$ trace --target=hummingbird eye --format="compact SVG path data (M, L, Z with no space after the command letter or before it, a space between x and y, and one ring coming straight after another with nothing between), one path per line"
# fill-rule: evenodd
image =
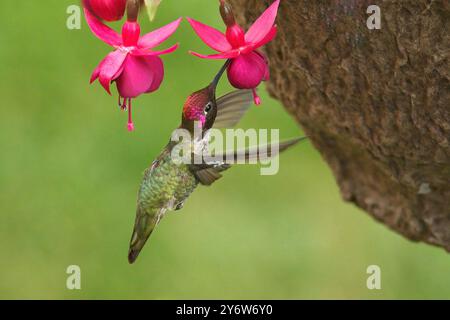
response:
M205 114L209 113L210 110L211 112L212 106L211 102L210 101L205 107L204 112Z

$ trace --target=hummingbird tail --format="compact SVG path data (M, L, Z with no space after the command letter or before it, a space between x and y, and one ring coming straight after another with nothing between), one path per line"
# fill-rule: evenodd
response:
M156 217L152 217L147 214L137 214L135 225L131 239L130 244L128 255L128 260L130 264L134 263L138 257L142 249L145 245L148 239L152 233L158 222L158 214Z
M128 255L128 260L130 264L133 264L136 260L145 244L146 240L142 241L139 241L132 245L131 244L129 250ZM133 232L133 237L137 236L136 232Z

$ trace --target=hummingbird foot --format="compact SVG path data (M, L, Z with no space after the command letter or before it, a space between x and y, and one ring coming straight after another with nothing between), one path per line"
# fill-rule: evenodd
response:
M184 206L184 202L180 202L182 203L177 204L175 208L174 207L174 211L176 211L181 210Z

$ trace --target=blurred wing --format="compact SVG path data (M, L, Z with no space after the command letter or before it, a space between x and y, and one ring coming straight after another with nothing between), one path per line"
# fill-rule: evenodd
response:
M247 162L261 160L266 160L275 157L280 153L286 150L302 141L307 139L307 137L302 137L284 141L279 143L278 149L272 150L272 144L258 146L254 147L244 150L239 150L230 152L223 155L223 159L225 159L224 164L229 164L236 163L238 159L240 160L244 160Z
M196 178L202 185L208 186L212 185L216 181L223 177L220 172L227 170L231 166L223 163L219 164L211 165L206 164L198 165L191 165L190 169Z
M259 160L264 160L272 158L276 156L281 152L286 150L302 141L307 139L307 137L303 137L281 142L280 141L279 148L272 150L272 145L267 145L259 146L243 150L234 151L220 155L216 157L223 160L223 162L217 162L209 164L205 163L198 165L191 165L190 169L199 182L203 185L209 186L222 177L221 171L222 172L230 168L232 164L236 163L238 159L247 162Z
M253 103L253 94L251 90L237 90L226 95L222 97L217 100L217 115L214 124L213 128L230 128L235 126L240 120L249 108Z
M209 186L213 184L215 181L219 180L222 176L220 173L213 168L208 168L200 170L199 170L193 173L199 182L203 185Z

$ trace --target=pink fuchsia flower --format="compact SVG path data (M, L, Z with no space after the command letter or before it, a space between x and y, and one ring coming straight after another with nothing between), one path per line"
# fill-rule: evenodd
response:
M172 35L176 30L181 22L181 18L163 27L141 37L139 24L135 21L128 21L124 24L121 35L98 20L89 10L85 9L86 19L91 30L97 37L116 49L105 57L94 71L91 77L91 83L98 79L101 84L109 94L111 94L110 87L111 82L115 82L119 93L119 104L125 110L128 108L129 117L128 122L128 130L132 131L134 127L132 120L131 100L142 94L156 91L161 85L164 75L164 67L159 55L170 53L176 50L179 44L177 44L163 51L152 51L151 49L162 43Z
M225 34L216 29L201 23L191 18L187 18L197 35L210 47L220 53L209 55L205 55L194 52L190 52L194 55L206 59L230 59L231 62L227 70L228 77L231 84L238 89L252 89L254 94L255 104L260 104L260 99L256 93L256 87L263 81L267 81L270 75L267 58L258 49L273 40L277 33L277 28L274 24L278 11L280 0L276 0L255 22L246 33L236 22L231 6L224 0L220 0L220 11L227 28Z
M126 0L83 0L84 6L88 9L95 15L99 18L108 21L116 21L121 20L124 15L126 6Z

